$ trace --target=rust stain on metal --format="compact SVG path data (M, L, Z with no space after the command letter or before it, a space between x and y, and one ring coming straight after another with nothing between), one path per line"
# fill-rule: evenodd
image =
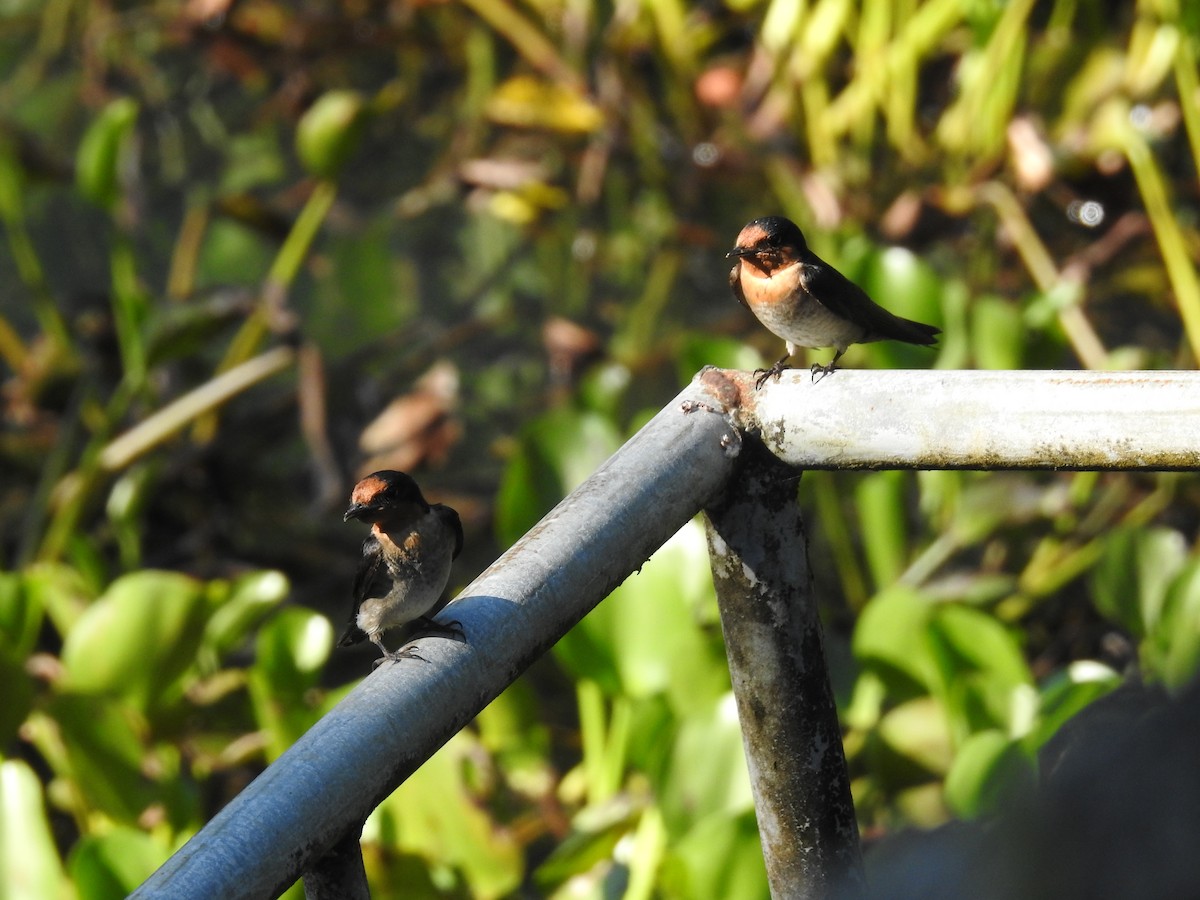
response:
M753 383L747 373L734 370L726 370L713 367L705 367L698 376L699 383L707 391L726 413L735 413L748 403L747 388Z

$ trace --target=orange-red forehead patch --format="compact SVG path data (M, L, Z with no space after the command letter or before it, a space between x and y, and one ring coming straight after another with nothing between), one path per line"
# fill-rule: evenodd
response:
M370 504L379 493L388 487L387 481L375 475L370 475L358 482L354 488L350 499L352 504Z
M739 234L736 243L740 247L748 247L753 246L762 240L767 237L767 232L756 220L746 225Z

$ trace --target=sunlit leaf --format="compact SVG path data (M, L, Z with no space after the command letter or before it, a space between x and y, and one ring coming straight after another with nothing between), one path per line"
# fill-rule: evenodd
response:
M46 803L38 775L22 760L0 760L0 869L3 873L0 895L4 900L34 900L63 896L64 874L48 819Z
M267 736L269 757L273 759L280 755L311 727L325 710L321 695L313 690L332 647L334 636L329 619L309 610L293 607L282 610L260 629L257 637L255 662L249 673L248 685L257 723Z
M213 612L205 628L203 644L205 650L219 657L247 638L251 631L274 608L286 598L290 587L286 577L278 571L267 570L244 575L227 586L215 587L218 594Z
M122 701L80 694L62 694L55 697L46 705L44 712L57 730L53 733L43 731L39 724L36 732L46 740L61 740L61 755L55 747L45 747L44 752L55 761L57 773L70 788L71 797L82 800L81 814L90 809L99 809L115 820L135 825L146 808L162 800L162 794L144 771L146 721L131 707Z
M913 765L931 774L943 774L948 770L954 757L954 752L945 709L941 704L932 698L919 698L899 705L884 715L879 724L879 735L893 751Z
M662 791L662 808L669 826L673 828L682 822L717 813L727 816L752 809L753 805L740 728L733 696L731 692L712 705L705 715L694 713L682 722L673 749L673 763L667 773L667 781Z
M569 133L590 133L600 128L604 122L603 112L588 99L561 82L547 82L528 75L515 75L497 87L487 103L487 113L492 120L501 124L529 128L537 128Z
M753 813L748 812L735 816L715 814L698 818L687 834L672 843L663 863L662 884L667 896L690 898L720 897L724 900L757 900L769 896L760 838Z
M179 573L148 570L130 574L117 579L72 628L64 643L62 658L65 672L65 685L76 692L124 695L145 708L164 695L193 662L208 614L202 584Z
M1070 665L1047 680L1041 689L1041 695L1038 726L1031 735L1031 746L1038 748L1053 736L1063 724L1090 703L1121 685L1121 676L1108 667L1093 661L1079 661Z
M105 900L129 895L167 859L168 850L142 831L125 827L120 827L100 836L86 836L73 848L69 862L69 870L81 900Z
M909 692L914 684L930 689L938 683L938 664L931 652L927 633L931 612L930 603L913 590L897 586L884 591L872 599L861 615L856 625L853 642L854 655L864 664L878 671L894 690L904 691L904 683L896 684L897 677L907 680Z
M1172 581L1166 591L1159 618L1148 637L1148 642L1154 649L1154 658L1147 663L1158 670L1166 682L1172 686L1181 687L1194 679L1200 666L1200 563L1192 559Z
M471 897L494 898L506 896L519 885L523 871L520 849L513 834L494 823L467 777L474 760L482 761L473 738L465 731L455 736L371 814L363 831L363 845L378 844L393 857L397 852L416 854L451 868ZM382 867L372 872L374 892L383 896L402 889L394 880L396 874Z
M634 698L666 691L681 715L694 708L705 708L728 689L727 667L714 636L701 629L701 604L716 605L708 564L706 538L698 522L686 525L631 576L556 645L555 652L564 666L578 676L596 679L611 692L615 690Z

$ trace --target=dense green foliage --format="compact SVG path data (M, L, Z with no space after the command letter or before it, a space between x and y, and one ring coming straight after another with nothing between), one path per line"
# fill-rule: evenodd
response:
M224 0L138 4L13 0L0 9L0 584L0 897L122 897L369 670L369 653L332 652L362 534L339 520L353 474L385 466L412 470L429 495L462 511L468 540L453 577L461 588L706 364L753 368L780 349L729 297L723 254L748 218L782 212L802 224L813 246L892 310L944 328L938 352L891 344L852 348L845 366L1168 368L1193 365L1200 349L1200 77L1200 14L1181 0L1102 4L1067 0L731 0L727 3L419 2ZM1191 476L930 472L805 475L798 496L808 514L861 826L874 835L988 812L1035 771L1037 752L1065 720L1131 672L1172 689L1190 680L1200 659L1200 487ZM363 834L369 874L379 896L502 896L763 897L765 880L701 531L689 526L378 810Z

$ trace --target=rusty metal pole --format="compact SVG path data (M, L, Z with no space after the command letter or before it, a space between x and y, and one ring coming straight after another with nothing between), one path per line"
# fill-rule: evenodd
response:
M859 838L837 714L826 665L821 628L807 555L807 539L796 497L800 471L778 460L753 435L745 435L737 471L721 498L706 509L710 558L756 808L760 836L772 897L792 900L860 896L864 889Z

